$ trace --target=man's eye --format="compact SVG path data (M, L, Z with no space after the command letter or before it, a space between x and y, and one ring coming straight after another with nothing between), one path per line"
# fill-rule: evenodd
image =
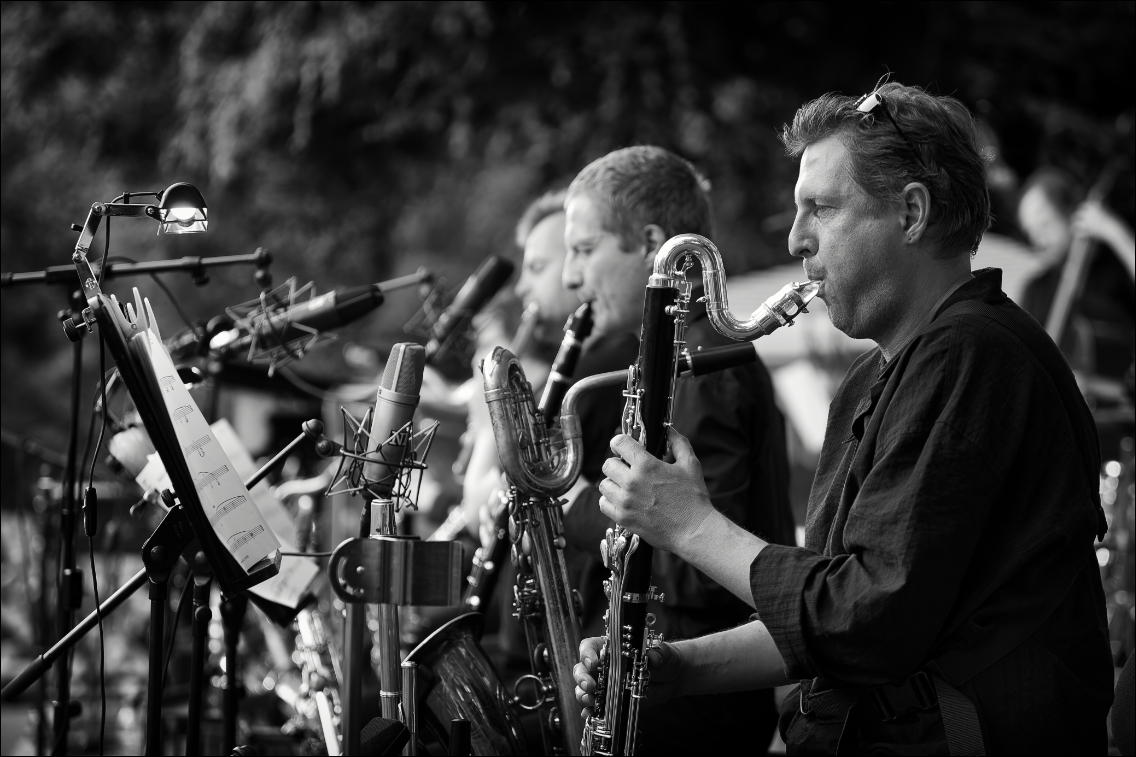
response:
M578 254L583 255L589 255L592 251L592 247L578 247L573 250Z
M545 269L545 263L536 263L529 266L529 271L534 274L538 274Z

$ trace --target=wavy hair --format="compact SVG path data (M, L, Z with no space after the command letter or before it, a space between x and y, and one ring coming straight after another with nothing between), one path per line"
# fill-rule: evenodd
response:
M850 154L849 174L871 199L877 212L890 203L901 200L904 186L915 181L926 185L931 197L931 214L928 232L940 245L939 259L967 253L974 254L992 219L985 167L988 161L977 126L967 108L954 97L931 95L922 89L891 82L876 88L895 125L884 114L859 112L859 99L829 92L800 107L791 124L784 125L779 136L789 155L798 160L808 146L836 135Z

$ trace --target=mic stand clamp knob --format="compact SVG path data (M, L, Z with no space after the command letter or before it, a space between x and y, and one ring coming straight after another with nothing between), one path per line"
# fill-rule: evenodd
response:
M89 333L93 332L93 326L95 322L95 317L90 307L83 309L78 317L68 317L68 311L61 311L59 317L63 324L64 330L67 337L71 342L77 342Z

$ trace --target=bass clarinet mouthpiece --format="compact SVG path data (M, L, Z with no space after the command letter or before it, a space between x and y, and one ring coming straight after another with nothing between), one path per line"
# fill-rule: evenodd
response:
M752 316L758 323L760 332L757 336L768 335L782 326L791 326L795 318L802 313L807 313L807 305L816 297L821 282L810 280L803 282L791 282L761 304Z

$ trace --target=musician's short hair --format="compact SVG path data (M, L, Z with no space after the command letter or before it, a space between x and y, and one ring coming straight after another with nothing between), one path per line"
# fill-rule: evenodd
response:
M605 229L619 238L622 250L630 252L643 243L642 231L649 224L659 225L668 237L683 233L693 233L713 238L713 221L709 195L709 183L701 176L690 162L663 148L655 146L634 146L614 151L592 162L579 173L568 188L567 201L578 195L587 195L599 203Z
M529 236L538 224L547 218L564 212L565 201L567 193L565 188L548 191L529 204L517 224L515 232L515 238L517 246L523 249Z
M830 92L800 107L791 124L784 125L779 135L790 157L799 158L808 146L836 135L850 154L850 175L873 201L873 210L880 211L888 204L901 199L903 189L909 182L922 182L930 192L932 205L929 234L941 243L941 259L975 251L992 220L985 168L988 160L978 128L966 107L954 97L932 95L920 88L890 82L877 88L895 124L878 111L872 115L858 110L859 99Z
M1044 166L1032 173L1021 186L1019 194L1019 201L1032 191L1036 189L1061 213L1067 218L1071 216L1084 199L1085 194L1077 180L1068 172L1052 166Z

